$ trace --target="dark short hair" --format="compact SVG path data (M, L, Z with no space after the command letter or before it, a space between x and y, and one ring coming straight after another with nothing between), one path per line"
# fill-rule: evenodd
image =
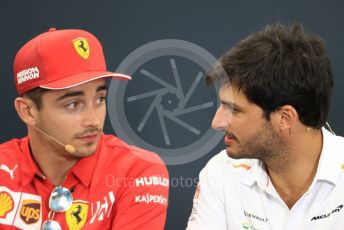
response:
M226 77L234 87L245 94L248 100L262 108L265 118L269 120L270 114L283 105L290 105L294 107L298 113L301 122L305 125L317 128L324 126L328 117L333 87L333 80L330 59L329 61L323 41L318 36L306 33L301 24L294 24L288 27L279 24L267 25L264 30L256 32L239 42L219 59L219 65L224 69ZM215 66L207 75L206 79L208 83L213 82L219 78Z
M20 96L25 97L26 97L32 100L36 106L38 110L41 110L43 107L42 96L46 91L47 93L48 89L46 89L38 87L26 92L22 95Z

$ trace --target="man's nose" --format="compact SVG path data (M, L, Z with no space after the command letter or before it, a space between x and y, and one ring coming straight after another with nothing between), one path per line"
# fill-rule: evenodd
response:
M84 126L89 127L99 127L101 118L100 119L100 114L98 110L93 108L88 108L85 114L84 115L84 123L83 121Z
M224 111L220 106L219 108L215 114L212 121L212 125L213 129L221 131L221 130L225 130L228 127L229 123L230 115Z

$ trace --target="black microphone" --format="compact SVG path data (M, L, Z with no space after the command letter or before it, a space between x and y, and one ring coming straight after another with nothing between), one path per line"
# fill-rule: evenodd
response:
M64 147L65 151L72 154L76 152L76 148L73 145L69 144L65 144L59 141L47 133L42 130L36 126L31 126L33 127L38 131L44 134L51 139L60 145Z
M75 191L76 187L77 186L73 186L70 188L70 192L73 193Z

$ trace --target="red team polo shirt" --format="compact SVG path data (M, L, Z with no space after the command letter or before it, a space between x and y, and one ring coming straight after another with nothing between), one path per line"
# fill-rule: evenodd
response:
M114 229L127 230L136 229L159 230L164 228L168 199L168 191L169 181L168 172L165 166L158 156L152 153L127 144L113 136L103 134L97 150L93 155L80 159L76 165L72 168L62 186L71 190L73 197L73 203L70 209L62 213L56 213L53 219L59 222L63 229ZM55 186L39 171L32 158L29 149L29 139L28 137L21 139L14 139L0 145L0 229L23 229L27 230L34 229L40 229L42 224L47 218L50 209L48 204L50 195Z

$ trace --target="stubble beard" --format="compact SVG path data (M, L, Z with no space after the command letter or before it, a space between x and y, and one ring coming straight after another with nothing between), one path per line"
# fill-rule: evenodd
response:
M260 160L270 168L273 168L279 171L283 171L288 167L290 162L289 155L289 150L287 145L285 141L281 137L273 128L270 122L267 120L263 128L245 140L239 141L237 139L238 150L235 152L231 152L227 149L227 155L235 159L256 159Z

